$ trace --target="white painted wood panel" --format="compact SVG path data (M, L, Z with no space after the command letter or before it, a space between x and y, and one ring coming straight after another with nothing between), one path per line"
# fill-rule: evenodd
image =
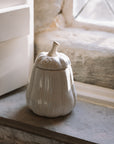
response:
M25 3L25 0L17 0L16 2L12 0L9 0L9 3L9 4L13 4L9 8L8 5L3 8L0 7L0 96L18 88L23 86L27 84L31 71L33 63L33 37L34 39L33 31L34 27L33 26L33 0L27 1L26 0L26 4L22 5L19 4ZM3 3L8 2L8 0L4 0L4 2L2 1L0 0L0 3L3 2Z
M0 9L3 8L14 6L22 4L25 4L26 2L26 0L0 0Z
M0 42L3 41L11 39L16 37L23 36L29 34L30 21L29 20L30 16L29 15L29 10L30 10L28 5L19 5L21 6L12 7L10 8L0 9Z
M19 39L14 39L0 43L0 95L1 95L17 88L26 84L28 84L27 83L29 68L30 65L29 64L30 55L27 53L29 53L28 44L28 38L26 35L25 37L17 38Z

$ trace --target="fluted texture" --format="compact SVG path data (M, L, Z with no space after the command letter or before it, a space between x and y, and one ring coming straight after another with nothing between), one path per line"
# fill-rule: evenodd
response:
M69 65L65 70L53 71L46 70L40 69L34 66L32 74L30 83L28 86L26 98L27 99L27 103L30 109L35 113L42 116L53 117L55 117L65 115L72 111L76 103L76 93L75 88L73 82L73 78L71 66Z

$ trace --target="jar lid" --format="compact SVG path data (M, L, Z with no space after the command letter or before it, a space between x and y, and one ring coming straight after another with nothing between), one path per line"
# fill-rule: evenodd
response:
M54 41L53 44L53 45L52 49L48 52L41 52L38 57L37 57L35 62L35 66L42 69L51 70L63 70L68 67L68 65L72 64L71 63L69 57L62 53L57 52L57 48L59 44L59 43Z

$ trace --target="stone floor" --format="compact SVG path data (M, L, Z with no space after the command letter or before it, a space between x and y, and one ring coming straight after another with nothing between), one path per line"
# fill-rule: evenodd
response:
M60 134L69 136L72 142L72 136L75 141L77 137L78 138L89 141L101 144L114 144L114 109L104 107L89 103L82 101L77 101L77 104L74 110L69 115L62 117L50 119L51 118L46 118L38 116L33 113L28 108L26 104L25 94L26 90L25 88L22 88L17 90L6 95L0 97L0 117L5 118L7 123L7 119L12 120L14 120L14 125L16 120L17 123L21 121L20 126L26 124L34 127L33 132L35 131L35 128L39 128L38 127L46 129L52 132L52 136L56 131L55 139ZM2 126L4 122L4 126L6 121L2 122L0 118L0 125ZM3 135L3 132L0 128L0 136ZM16 126L19 127L19 125ZM14 136L14 131L13 134Z

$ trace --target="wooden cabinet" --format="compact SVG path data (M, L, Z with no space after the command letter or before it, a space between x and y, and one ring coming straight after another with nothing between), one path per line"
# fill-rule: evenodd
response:
M1 1L0 2L0 95L2 95L13 90L22 86L26 85L28 81L28 77L29 77L33 62L33 0L28 1L22 0L16 0L18 1L12 0L6 0L5 2Z

